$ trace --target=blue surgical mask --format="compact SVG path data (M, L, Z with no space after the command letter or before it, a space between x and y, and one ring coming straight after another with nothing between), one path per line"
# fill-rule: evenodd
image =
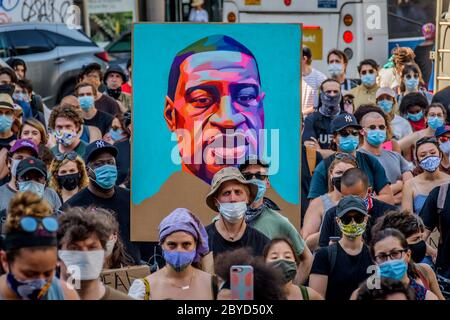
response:
M445 121L441 118L436 116L432 117L428 117L428 118L427 122L429 127L434 130L435 130L440 127L443 126L444 122Z
M420 113L415 114L407 113L407 115L408 119L414 122L416 122L420 121L423 117L423 111L418 112Z
M417 78L412 78L410 79L406 79L405 82L405 87L406 87L408 91L412 91L417 89L419 84L419 79Z
M367 142L371 145L375 147L377 147L379 146L386 141L387 136L386 131L382 130L368 130L367 135Z
M393 107L393 101L387 100L381 100L378 102L378 106L387 114L391 112Z
M26 192L26 191L34 193L40 197L41 198L43 197L45 189L45 185L35 181L30 181L32 180L28 181L24 181L18 182L19 188L19 192Z
M238 223L244 216L247 210L247 203L245 202L237 202L233 203L220 203L219 207L219 211L223 218L228 222L232 224Z
M338 63L332 63L328 65L328 72L329 72L331 76L338 76L342 73L343 69L343 68L342 64Z
M361 77L361 81L363 85L367 87L371 87L375 84L376 80L376 76L374 72L373 74L367 73Z
M11 290L24 300L37 300L42 298L48 289L49 288L45 286L49 283L46 279L37 279L33 280L21 281L17 280L12 273L7 273L7 283Z
M419 166L424 170L431 173L436 171L438 169L441 162L441 158L437 156L430 156L425 158L419 162Z
M7 131L11 129L13 122L13 117L11 116L4 115L0 115L0 132L2 133Z
M163 250L163 255L166 262L169 265L177 272L180 272L184 270L190 265L191 265L194 260L196 255L196 251L194 250L189 252L171 251Z
M398 259L394 260L389 260L379 265L378 264L380 277L385 278L390 278L398 281L402 280L404 276L407 271L408 266L406 262L402 259Z
M350 153L356 150L359 144L359 139L358 135L357 137L350 135L346 137L339 136L339 149L344 152Z
M19 163L22 160L18 159L11 159L11 169L10 167L11 175L14 177L16 177L17 169L17 167Z
M95 182L102 188L106 190L113 188L116 182L118 173L117 171L117 167L114 165L104 165L94 169L95 178Z
M123 130L122 129L118 129L116 130L110 129L109 134L109 135L113 141L118 141L124 138L123 134Z
M94 97L92 96L80 96L82 97L78 97L79 102L82 110L87 111L93 107L94 105Z
M267 189L267 186L266 181L264 181L257 179L253 179L249 181L258 186L258 191L256 196L254 200L254 202L257 202L262 199Z

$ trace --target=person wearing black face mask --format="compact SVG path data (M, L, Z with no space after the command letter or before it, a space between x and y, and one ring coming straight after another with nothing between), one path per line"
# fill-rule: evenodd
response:
M118 66L111 66L105 73L103 81L106 86L106 94L108 95L117 101L120 107L121 112L124 113L131 110L131 97L129 94L122 92L122 86L127 80L126 76L123 70Z
M302 136L305 147L313 147L325 158L331 155L333 151L329 150L333 135L331 129L331 121L339 114L340 114L343 107L342 104L340 84L336 80L328 79L323 81L320 87L320 97L318 106L316 111L312 113L305 118L304 129Z
M413 261L413 265L425 288L433 292L440 300L444 300L444 297L439 286L435 273L428 263L421 263L427 261L424 259L426 255L427 244L424 240L424 235L425 227L422 219L418 216L407 211L390 211L378 219L376 224L372 227L372 235L374 235L380 231L389 228L397 229L405 236L408 246L411 251L411 257Z
M58 155L53 161L50 168L51 177L50 180L50 186L55 190L61 198L63 203L68 200L89 184L89 181L85 167L84 161L74 152L69 152L69 153Z

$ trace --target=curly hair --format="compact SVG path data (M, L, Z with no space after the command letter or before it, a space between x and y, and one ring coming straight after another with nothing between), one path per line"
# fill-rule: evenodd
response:
M380 281L380 288L373 288L369 289L367 282L368 281L364 281L360 286L358 290L358 294L356 300L367 300L365 301L374 300L386 300L389 295L399 293L403 293L407 300L415 300L415 293L413 289L409 287L404 285L401 281L388 278L382 278Z
M409 107L415 106L415 105L419 106L424 112L428 105L428 101L427 99L422 93L418 92L412 92L407 94L406 94L402 99L399 106L399 112L401 116L406 116L408 112Z
M75 162L77 166L78 172L81 177L78 186L80 190L88 186L89 180L84 161L78 155L74 160L64 159L61 161L54 159L51 163L49 171L51 175L50 177L49 186L55 190L61 196L62 189L58 182L58 172L61 166L65 165L69 162Z
M24 125L28 125L38 130L41 136L41 145L46 145L48 141L47 132L47 131L44 125L39 121L33 118L28 118L22 123L22 127L20 129L18 133L18 137L19 135L20 139L23 132Z
M230 283L230 268L234 265L249 265L253 267L254 273L254 300L286 300L286 294L284 290L284 285L281 271L273 268L266 264L262 258L253 256L249 250L245 248L225 252L218 255L215 259L215 270L217 275L223 280Z
M374 104L368 103L370 104L363 104L358 108L354 114L355 117L360 125L362 125L362 122L365 116L370 113L376 113L378 114L384 119L386 127L387 140L393 139L392 138L393 134L389 119L388 120L388 115L384 113L384 112L381 108Z
M107 210L93 207L84 208L78 207L71 207L67 209L58 217L59 227L57 234L58 243L58 247L61 248L63 244L67 244L85 240L94 235L96 235L100 242L103 249L106 249L106 244L112 232L110 225L105 220L104 215Z
M413 50L411 48L407 47L397 47L392 50L393 58L393 62L397 70L402 66L405 64L414 62L415 54Z
M61 104L53 109L50 115L48 124L50 128L54 130L55 128L55 123L57 118L66 118L70 120L74 123L76 127L81 128L81 127L84 122L81 111L73 107L72 105L68 104Z
M397 229L407 238L417 233L424 232L425 228L422 220L418 215L412 214L408 211L389 211L379 218L377 220L376 224L373 226L371 231L373 235L384 229L389 228Z
M91 87L93 92L93 94L94 98L97 94L97 90L93 84L89 82L84 81L77 84L74 90L75 96L79 97L78 96L78 92L80 88L87 87Z
M8 212L5 225L5 232L8 233L14 231L18 231L22 230L20 226L20 218L27 216L41 218L47 217L53 215L52 207L46 200L31 192L19 192L12 198L9 204Z

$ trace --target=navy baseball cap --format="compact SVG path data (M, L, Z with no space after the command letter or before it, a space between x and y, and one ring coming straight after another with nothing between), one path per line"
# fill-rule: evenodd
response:
M86 164L97 154L101 152L106 152L110 153L113 157L117 157L118 153L118 149L114 146L103 140L98 140L89 144L86 148L85 153L84 160Z
M339 202L336 208L336 215L340 218L350 211L355 211L361 213L365 215L368 215L367 208L363 200L359 197L352 195L347 195L349 196L344 196Z
M29 157L27 158L22 160L18 163L16 171L16 177L19 178L21 177L28 172L32 171L36 171L46 178L47 178L47 169L45 163L41 160L37 158L33 157Z
M445 125L443 126L442 126L436 129L435 134L436 137L438 137L448 132L450 132L450 125Z
M331 125L331 130L334 134L335 133L347 127L354 127L358 129L362 129L362 128L358 123L356 119L352 114L346 113L341 113L332 120Z

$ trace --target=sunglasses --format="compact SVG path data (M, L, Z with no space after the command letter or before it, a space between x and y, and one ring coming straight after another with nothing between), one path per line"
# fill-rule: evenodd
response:
M264 180L269 176L267 175L266 175L258 173L243 173L244 178L247 180L251 180L255 178L259 180Z
M385 130L386 128L386 126L385 125L381 125L377 126L375 125L371 125L366 128L369 128L371 130L377 130L375 129Z
M72 161L76 159L78 155L76 152L72 151L69 151L71 152L61 154L57 154L55 157L56 160L58 161L62 161L66 159L70 160Z
M414 74L414 76L412 76L409 74L404 77L408 80L409 80L414 77L414 79L418 79L419 77L419 75L418 74Z
M49 232L56 232L58 229L58 224L57 220L53 217L37 218L28 216L26 217L22 217L20 220L20 225L22 229L23 230L27 232L35 232L38 228L39 225L41 225Z
M361 71L361 75L366 75L367 73L372 74L376 73L374 72L376 71L372 69L370 70L366 71L368 70Z
M335 159L341 160L344 159L348 159L354 161L356 161L356 159L353 155L346 153L336 153L335 155Z
M439 136L439 141L442 143L448 142L450 139L450 137L446 136L441 136L440 138Z
M350 135L355 136L359 136L359 130L353 129L354 130L349 129L351 130L344 130L338 131L338 134L343 137L346 137Z
M345 225L352 223L352 221L355 221L355 223L360 224L364 222L365 216L361 214L358 214L354 216L350 216L346 214L340 218L341 222Z

